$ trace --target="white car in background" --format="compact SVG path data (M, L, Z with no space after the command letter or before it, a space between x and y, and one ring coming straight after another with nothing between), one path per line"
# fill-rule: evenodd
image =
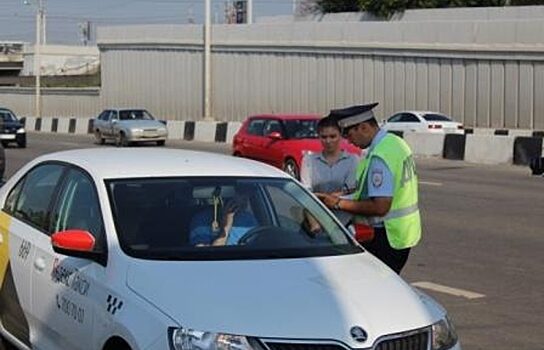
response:
M177 350L297 350L306 349L349 350L354 349L457 350L461 348L452 324L444 309L430 297L415 289L358 244L327 208L290 176L278 169L255 161L210 153L168 149L109 149L67 150L42 156L20 169L0 190L0 306L0 340L15 343L19 349L122 350L138 349ZM220 230L225 208L235 211L234 224L229 231ZM320 230L310 230L305 221L310 215L320 224ZM212 244L202 242L205 235L216 238ZM225 232L228 238L218 245Z
M423 132L443 134L449 133L458 134L464 134L464 128L462 124L451 119L450 117L440 113L427 111L404 111L395 113L382 124L382 128L389 131L410 132Z

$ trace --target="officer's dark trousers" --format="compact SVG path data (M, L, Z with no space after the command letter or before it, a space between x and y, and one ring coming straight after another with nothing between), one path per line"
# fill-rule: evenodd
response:
M399 275L406 263L410 252L410 248L402 249L398 250L391 247L388 241L385 228L375 228L375 235L373 240L368 242L363 243L363 247L365 248L387 265Z

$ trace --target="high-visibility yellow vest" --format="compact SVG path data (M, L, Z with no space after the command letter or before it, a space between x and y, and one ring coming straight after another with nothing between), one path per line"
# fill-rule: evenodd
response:
M394 249L402 249L415 246L421 238L421 221L418 206L418 181L411 150L403 139L395 135L388 133L369 153L359 164L357 169L358 187L354 196L356 200L367 199L368 193L367 189L369 166L372 159L376 157L384 161L392 173L394 185L394 189L391 207L389 211L383 219L389 243Z

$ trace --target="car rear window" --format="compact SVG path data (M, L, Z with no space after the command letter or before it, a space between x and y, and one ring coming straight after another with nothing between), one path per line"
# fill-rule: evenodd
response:
M362 251L349 237L347 232L321 204L297 183L290 179L275 179L215 177L211 178L178 178L110 180L106 182L108 190L117 233L123 251L131 256L146 259L173 260L222 260L288 258L348 254ZM232 219L229 226L229 214Z
M422 117L427 121L440 121L451 122L452 120L452 119L444 115L438 114L426 114Z

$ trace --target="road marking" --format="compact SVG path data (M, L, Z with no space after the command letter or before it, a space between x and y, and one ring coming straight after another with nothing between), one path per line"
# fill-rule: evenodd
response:
M485 297L485 295L478 293L460 289L450 287L430 282L416 282L412 284L413 286L434 291L452 295L462 297L469 299L476 299Z
M442 186L443 184L444 183L436 182L420 181L419 180L419 184L431 186Z

